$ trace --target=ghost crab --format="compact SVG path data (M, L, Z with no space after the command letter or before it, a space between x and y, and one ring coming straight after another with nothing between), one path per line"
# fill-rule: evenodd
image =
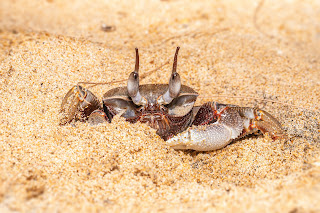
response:
M207 151L219 149L224 147L234 140L259 131L263 133L268 132L273 139L281 138L284 134L280 123L271 115L267 112L257 108L243 107L227 104L222 104L215 102L208 102L200 106L194 106L198 93L191 88L185 85L181 85L180 76L177 72L177 59L179 48L178 46L175 53L172 72L169 80L169 84L151 84L139 85L139 56L137 47L135 69L130 75L126 87L120 87L109 90L103 95L102 104L92 92L78 84L71 88L64 98L61 105L61 110L63 117L60 122L60 125L64 125L73 121L87 121L91 124L94 125L104 122L110 122L115 115L119 115L125 118L129 122L133 123L138 122L145 123L157 130L157 134L166 141L166 143L176 149L191 149L201 151Z

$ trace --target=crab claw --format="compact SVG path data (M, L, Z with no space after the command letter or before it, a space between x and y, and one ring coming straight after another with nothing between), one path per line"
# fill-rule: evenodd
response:
M285 134L279 121L266 111L259 109L247 107L240 107L232 105L227 105L215 103L206 103L200 107L192 126L187 129L187 130L176 135L166 141L167 145L168 145L175 149L191 149L199 151L210 151L219 149L224 147L234 140L244 137L247 135L260 131L263 133L269 133L273 140L283 138Z
M63 116L61 120L60 121L60 125L64 125L73 121L73 120L77 121L78 120L82 121L87 120L88 116L95 110L101 108L101 105L96 96L90 91L83 87L79 85L74 85L68 92L65 96L62 102L60 112L61 112Z
M189 128L185 131L173 137L166 141L166 144L170 146L175 149L190 149L200 151L210 151L220 149L226 146L232 141L233 137L232 133L232 129L222 124L211 124L213 125L198 126L194 126Z

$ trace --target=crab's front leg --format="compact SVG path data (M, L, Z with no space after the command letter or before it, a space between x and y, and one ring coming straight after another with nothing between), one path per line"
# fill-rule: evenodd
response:
M102 111L102 106L98 99L92 92L85 88L79 85L74 85L68 92L65 96L62 102L61 107L62 118L60 121L60 125L64 125L73 121L84 121L89 120L89 123L94 124L100 123L106 121L108 121L108 117L106 115L104 111Z
M166 141L168 142L166 143L176 149L191 149L201 151L208 151L222 148L229 144L233 140L242 137L246 135L260 130L264 133L268 131L273 138L280 137L283 133L280 123L268 113L262 110L244 107L239 107L231 105L226 105L213 102L214 103L206 103L199 108L192 123L192 126L185 131Z
M262 132L263 133L269 133L269 134L273 140L279 139L285 137L285 134L283 129L279 121L269 113L263 110L258 108L242 107L233 107L234 110L238 111L244 122L244 129L242 133L239 137L243 137L247 135L258 131L258 130Z

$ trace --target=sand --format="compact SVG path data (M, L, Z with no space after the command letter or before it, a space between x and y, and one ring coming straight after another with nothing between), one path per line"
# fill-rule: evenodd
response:
M112 2L100 0L85 1L75 0L71 1L53 0L41 1L18 0L0 2L0 171L0 212L217 212L320 212L320 47L320 1L235 1L149 1L145 0ZM100 99L105 91L118 86L123 86L129 74L134 69L134 47L139 47L140 59L141 83L168 83L176 45L181 47L178 68L183 84L193 87L200 95L196 105L211 101L263 108L279 119L288 135L287 139L273 141L268 135L249 137L235 142L220 150L208 152L182 151L173 150L150 128L139 123L132 125L117 117L110 123L92 127L85 123L62 126L58 125L61 115L59 111L62 98L72 86L81 81L106 82L123 81L91 88ZM146 74L161 65L155 72Z

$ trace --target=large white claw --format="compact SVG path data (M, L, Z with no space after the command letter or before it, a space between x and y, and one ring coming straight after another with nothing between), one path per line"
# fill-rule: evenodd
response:
M234 137L234 133L232 129L223 124L213 124L206 126L194 126L166 141L168 145L175 149L190 149L200 151L210 151L220 149L224 147L230 143Z

